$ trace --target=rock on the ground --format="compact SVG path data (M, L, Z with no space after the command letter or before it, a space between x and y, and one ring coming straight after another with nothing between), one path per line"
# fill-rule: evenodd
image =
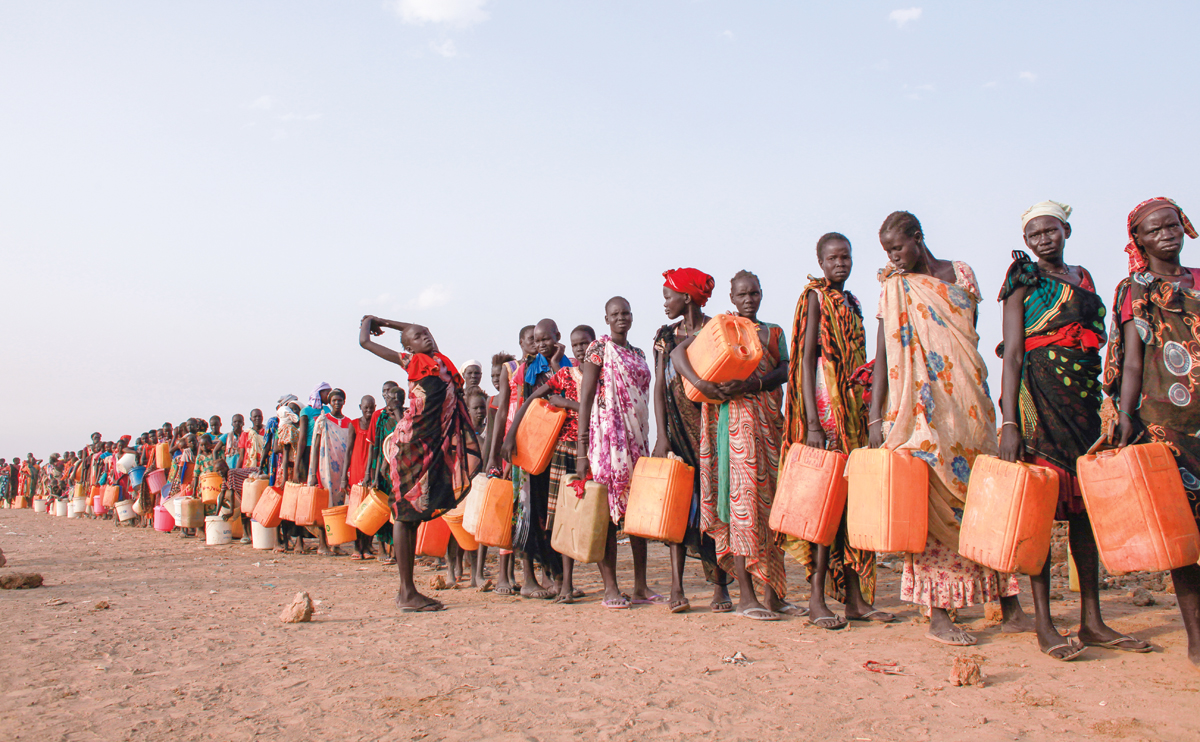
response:
M292 603L283 610L280 615L280 620L285 623L291 623L310 622L313 612L313 604L309 595L307 592L299 592L295 597Z
M6 559L3 553L2 549L0 549L0 567L4 567L6 564Z
M0 589L27 589L40 587L43 583L43 578L41 574L37 573L26 573L15 572L1 575L0 576Z
M967 657L957 656L954 660L948 680L955 686L984 686L984 677L978 662Z
M1000 623L1003 619L1003 612L1001 606L997 601L992 603L986 603L984 609L985 620L991 623Z
M1143 587L1137 587L1129 593L1130 601L1137 606L1149 606L1154 605L1155 601L1153 596L1150 591Z
M445 578L441 574L430 577L429 584L430 588L434 590L442 590L449 589L450 587Z

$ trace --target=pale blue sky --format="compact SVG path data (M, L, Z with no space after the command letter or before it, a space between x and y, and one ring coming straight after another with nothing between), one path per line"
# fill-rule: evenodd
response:
M428 324L446 352L458 361L516 348L516 329L550 315L565 329L587 322L602 330L603 302L614 293L628 296L635 310L634 342L646 349L661 323L661 271L691 264L717 277L712 312L728 309L728 279L742 267L761 275L766 297L760 317L789 328L798 290L816 267L813 247L822 232L843 231L855 245L856 268L850 284L873 316L883 255L875 235L884 216L898 208L918 214L935 255L971 262L982 283L981 345L997 395L998 285L1020 238L1019 215L1031 203L1051 197L1076 207L1067 259L1089 267L1107 301L1124 270L1124 216L1147 196L1167 195L1200 213L1196 137L1199 5L1194 3L858 2L435 0L308 2L72 2L0 1L0 305L4 342L0 376L10 390L0 431L0 456L78 448L94 428L111 438L184 417L268 409L283 392L304 396L322 379L347 390L353 402L402 373L356 347L358 320L366 312Z

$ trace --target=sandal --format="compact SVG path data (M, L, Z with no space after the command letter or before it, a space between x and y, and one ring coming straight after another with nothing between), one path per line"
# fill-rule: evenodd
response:
M807 607L803 607L786 601L781 603L780 607L774 610L775 612L790 616L801 617L809 615L810 611Z
M510 586L500 587L499 586L494 588L492 592L498 595L510 596L515 594L519 591Z
M1120 651L1139 653L1147 653L1153 651L1153 647L1148 643L1137 639L1129 635L1123 635L1115 639L1105 642L1084 642L1084 646L1105 648ZM1119 646L1125 643L1132 643L1136 646Z
M711 613L728 613L734 610L732 601L727 600L709 604Z
M633 605L649 605L666 603L667 599L660 595L655 593L650 595L646 598L634 599L631 601Z
M601 604L604 608L613 609L628 609L631 607L629 599L623 595L618 598L606 599L601 602Z
M750 608L750 609L737 611L737 615L751 620L760 621L778 621L782 619L779 614L764 608Z
M1084 645L1071 642L1063 642L1050 647L1042 652L1053 659L1065 662L1073 660L1079 657L1086 650ZM1052 653L1061 649L1070 649L1068 653L1062 656L1057 656Z
M533 591L527 594L523 592L520 593L521 597L529 599L541 600L550 599L558 595L553 591L548 589L542 588Z
M809 618L808 623L809 625L831 631L841 630L848 626L848 621L840 616L834 615L817 618Z
M671 614L684 613L690 611L690 602L685 597L679 601L671 603L669 609Z
M876 622L883 623L891 623L897 620L895 615L878 609L874 609L860 616L846 616L847 620L852 621Z

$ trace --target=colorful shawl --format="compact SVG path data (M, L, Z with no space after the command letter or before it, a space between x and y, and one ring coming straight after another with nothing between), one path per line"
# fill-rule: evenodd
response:
M879 272L882 289L879 310L884 326L889 377L884 448L918 457L930 465L930 497L929 534L948 548L957 552L961 513L964 506L971 466L978 455L998 453L995 410L986 383L987 369L977 349L976 314L980 297L973 272L967 264L955 261L956 282L948 283L929 275L902 273L890 264Z
M1003 302L1020 287L1027 287L1024 302L1025 350L1018 404L1022 434L1028 452L1074 475L1078 457L1083 456L1100 435L1100 406L1102 399L1098 377L1101 369L1099 350L1106 340L1103 321L1105 310L1102 300L1092 289L1091 276L1084 271L1082 285L1077 287L1044 273L1023 251L1014 251L1013 260L998 299ZM1002 342L995 350L1003 359L1004 347Z
M785 407L786 423L781 460L792 444L804 444L807 433L807 417L802 381L802 355L807 331L809 295L815 292L820 304L821 324L818 330L818 356L814 388L818 417L829 446L846 454L867 444L867 406L862 386L854 381L855 372L866 364L866 345L861 304L849 290L838 291L830 286L828 279L810 277L796 304ZM875 552L849 547L844 513L842 523L829 550L825 594L842 603L847 599L846 568L857 573L861 594L868 603L873 602L876 582ZM782 548L805 566L810 582L814 571L815 557L812 543L786 536Z
M648 404L651 374L642 351L632 346L619 346L607 334L590 345L584 358L600 368L596 399L591 412L589 460L594 479L608 488L610 514L614 523L619 523L625 512L631 475L638 459L648 454L649 414Z
M782 388L744 395L721 404L703 404L702 409L702 432L699 452L701 463L701 526L714 540L719 564L728 572L734 572L734 556L745 557L747 571L771 586L777 596L785 596L787 587L781 550L767 524L775 493L783 432ZM753 376L761 379L787 360L786 340L781 326L760 322L758 327L768 329L768 339L763 345L763 356Z
M415 381L410 379L408 409L391 434L383 441L384 456L390 464L393 489L395 493L394 515L398 521L417 522L430 520L455 507L469 490L472 478L483 465L478 439L471 427L467 407L460 394L461 377L449 370L438 355L439 371ZM399 356L400 365L405 369L416 356L402 352Z
M329 413L324 413L318 418L316 430L321 436L321 446L318 455L318 475L321 486L330 492L332 506L348 488L347 476L348 454L352 421L348 416L338 418Z
M1132 308L1132 318L1125 318L1114 308L1110 340L1104 373L1104 391L1119 404L1125 351L1121 326L1123 320L1132 320L1144 345L1142 391L1138 415L1150 441L1167 443L1174 453L1194 516L1200 525L1200 425L1200 342L1197 318L1200 314L1200 290L1182 288L1179 284L1161 279L1147 271L1133 274L1118 285L1113 306L1119 309L1129 298Z

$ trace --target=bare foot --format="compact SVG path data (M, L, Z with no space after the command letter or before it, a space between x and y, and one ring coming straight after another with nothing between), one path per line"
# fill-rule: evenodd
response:
M1003 619L1002 617L1001 632L1006 633L1019 633L1032 632L1036 630L1035 623L1023 610L1016 595L1000 598Z
M931 615L931 627L925 636L939 642L956 646L971 646L976 644L977 639L953 623L945 609L933 609Z

